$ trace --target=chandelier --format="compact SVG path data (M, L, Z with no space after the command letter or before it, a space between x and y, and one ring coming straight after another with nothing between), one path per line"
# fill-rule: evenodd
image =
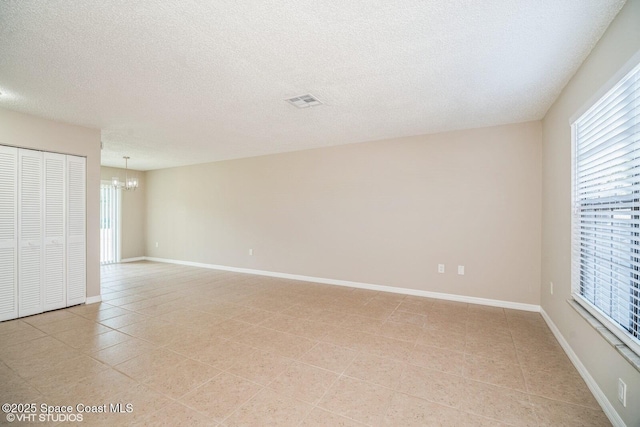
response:
M128 161L130 157L124 155L125 163L125 182L120 182L118 177L112 177L112 184L116 189L133 190L138 189L138 181L135 176L129 177L128 172Z

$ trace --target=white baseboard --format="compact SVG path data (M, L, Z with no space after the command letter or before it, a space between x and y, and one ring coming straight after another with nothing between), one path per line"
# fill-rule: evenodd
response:
M99 296L87 297L85 303L86 305L90 304L97 303L102 301L101 295L97 295Z
M612 424L617 427L626 427L626 425L604 393L602 391L594 379L580 360L564 337L548 315L541 307L540 312L543 318L562 347L567 355L582 377Z
M491 306L519 310L538 312L541 310L539 305L528 304L498 300L426 291L407 288L403 288L365 283L292 274L242 268L210 264L151 257L144 257L145 260L159 262L228 271L250 274L296 280L341 286L351 287L386 292L424 297Z
M124 263L140 261L144 261L145 259L145 257L143 256L141 257L137 257L122 259L121 258L120 263Z

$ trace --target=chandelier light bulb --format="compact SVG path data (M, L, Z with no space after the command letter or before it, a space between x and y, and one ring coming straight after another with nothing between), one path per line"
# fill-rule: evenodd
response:
M138 181L136 177L129 177L128 172L128 160L130 157L124 155L125 163L125 178L124 183L120 182L118 177L112 177L112 183L115 188L119 189L130 190L134 190L138 188Z

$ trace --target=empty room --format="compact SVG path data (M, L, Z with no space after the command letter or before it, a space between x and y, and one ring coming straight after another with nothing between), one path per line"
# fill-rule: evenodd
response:
M120 1L0 0L0 425L397 426L640 426L640 77L640 0L395 1L387 2L172 0Z

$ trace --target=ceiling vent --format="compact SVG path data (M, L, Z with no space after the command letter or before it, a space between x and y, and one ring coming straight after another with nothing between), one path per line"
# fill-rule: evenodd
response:
M317 106L323 104L317 98L310 94L303 95L288 99L285 100L298 108L304 108Z

